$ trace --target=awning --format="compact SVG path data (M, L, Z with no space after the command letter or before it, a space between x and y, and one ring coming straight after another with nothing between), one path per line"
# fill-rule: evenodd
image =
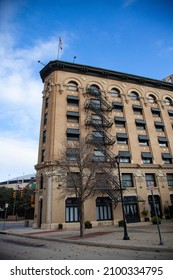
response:
M123 117L116 117L118 116L114 117L114 121L126 122L126 119Z
M158 108L151 108L151 111L154 112L160 112L162 111Z
M119 102L112 102L112 106L115 107L123 107L123 103Z
M75 129L67 128L67 132L66 130L67 134L80 134L80 133L79 129Z
M152 158L152 154L149 152L143 152L141 153L142 157L143 158Z
M128 135L124 133L118 133L116 134L117 138L119 138L128 139Z
M122 157L130 157L130 155L131 157L130 152L126 151L119 151L119 156Z
M67 111L67 116L72 116L79 117L79 112Z
M143 110L143 108L139 105L133 105L133 109L139 110Z
M160 122L155 122L155 126L157 126L164 127L164 123Z
M135 120L136 124L145 124L147 123L143 120L137 119Z
M165 142L163 143L168 142L168 139L165 137L158 137L159 142Z
M149 138L147 135L138 135L138 139L141 140L147 140L148 142Z
M168 113L172 115L173 115L173 110L168 110Z
M68 95L67 98L67 100L79 100L79 97L77 96Z
M171 154L166 153L162 153L162 158L165 159L172 159L173 158Z

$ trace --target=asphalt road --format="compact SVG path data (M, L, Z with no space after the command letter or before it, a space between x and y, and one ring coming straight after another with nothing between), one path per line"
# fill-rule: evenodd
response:
M159 251L154 252L136 251L130 250L126 250L111 248L103 248L91 246L88 246L58 242L39 240L22 237L13 236L5 234L0 234L0 260L163 260L170 260L173 258L172 253L158 252Z

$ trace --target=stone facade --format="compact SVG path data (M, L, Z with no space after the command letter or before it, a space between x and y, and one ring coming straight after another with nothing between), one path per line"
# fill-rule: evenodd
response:
M127 222L138 222L144 219L141 214L143 207L147 209L152 216L152 209L151 192L147 187L149 182L154 181L154 195L158 213L161 217L165 217L164 208L173 205L173 166L172 162L173 150L173 84L166 82L88 66L58 61L52 61L41 70L40 74L44 84L38 162L36 166L37 174L37 186L34 227L56 229L61 223L64 228L71 227L78 227L76 204L73 194L62 192L62 181L55 162L65 142L69 141L92 134L93 128L86 125L86 117L94 115L86 107L86 100L93 98L87 94L87 88L94 87L98 89L106 102L112 105L112 110L107 113L106 117L114 120L113 125L106 130L110 136L116 138L116 142L107 148L115 156L120 154L121 158L120 168L123 183L126 187L124 199ZM101 224L113 224L122 219L121 202L115 207L108 196L101 194L86 200L85 205L85 219L91 221L94 227Z

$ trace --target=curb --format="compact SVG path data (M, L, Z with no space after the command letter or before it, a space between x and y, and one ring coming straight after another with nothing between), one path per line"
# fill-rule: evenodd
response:
M49 241L54 242L68 243L73 244L87 246L97 247L110 248L128 250L138 251L157 252L163 252L168 253L172 252L173 254L173 248L168 248L160 247L163 245L159 245L155 247L153 245L152 247L132 245L112 244L106 244L94 242L81 241L78 241L63 239L54 238L54 239L48 237L44 237L30 236L26 234L20 234L16 233L4 232L0 231L0 234L5 234L13 236L23 237L33 239Z

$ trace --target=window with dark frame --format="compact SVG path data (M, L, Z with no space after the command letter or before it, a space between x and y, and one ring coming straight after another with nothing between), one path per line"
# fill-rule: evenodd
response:
M120 97L120 90L116 88L112 88L111 91L111 95L114 97Z
M105 198L107 197L98 197L96 200L96 213L97 221L106 220L112 220L112 201L109 197Z
M155 174L153 173L146 173L145 176L146 184L147 188L152 181L154 185L154 187L156 187L156 183Z
M139 100L139 95L136 91L132 91L130 95L132 101L133 100Z
M152 154L149 152L142 152L141 155L143 164L151 164L153 161Z
M173 173L168 173L166 174L167 178L167 182L169 187L173 187Z
M134 187L133 180L133 174L131 173L123 173L121 174L122 178L122 183L124 188L130 187Z
M78 106L79 104L79 97L77 96L69 96L71 95L67 96L67 106Z
M68 90L75 91L79 90L78 89L78 84L76 82L72 81L71 80L68 84Z
M43 149L41 153L41 162L44 162L45 158L45 149Z
M67 223L74 222L79 222L79 209L78 204L79 206L78 198L77 198L71 197L73 198L67 198L65 202L66 212L65 210L66 221Z

